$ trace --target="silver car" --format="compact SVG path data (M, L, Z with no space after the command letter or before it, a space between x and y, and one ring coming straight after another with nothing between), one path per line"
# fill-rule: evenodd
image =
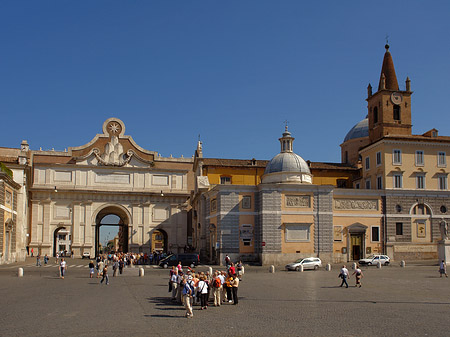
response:
M285 266L285 269L289 271L290 270L300 271L300 266L302 265L304 270L311 269L316 270L323 266L320 258L315 257L311 257L309 258L305 258L296 260L296 261Z

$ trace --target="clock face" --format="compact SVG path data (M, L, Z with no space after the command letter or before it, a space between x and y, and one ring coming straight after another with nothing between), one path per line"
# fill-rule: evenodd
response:
M393 104L399 105L402 101L402 97L401 93L395 92L391 94L391 100Z

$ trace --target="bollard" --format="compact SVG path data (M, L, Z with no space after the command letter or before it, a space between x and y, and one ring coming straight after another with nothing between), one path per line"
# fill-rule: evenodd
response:
M210 277L211 276L213 276L213 271L212 267L209 266L208 269Z
M356 268L356 263L353 263L352 265L352 269L355 270Z
M18 277L23 277L23 268L18 268Z
M271 265L269 268L269 272L271 273L275 273L275 269L274 265Z
M301 272L305 271L304 270L304 266L302 265L301 265L298 267L298 271Z
M141 266L141 268L139 268L139 277L143 277L144 275L144 270Z
M405 267L406 264L404 260L403 259L400 263L401 268L402 267Z
M326 264L326 271L331 271L332 267L331 269L331 264Z
M380 261L378 261L376 265L379 270L382 266Z

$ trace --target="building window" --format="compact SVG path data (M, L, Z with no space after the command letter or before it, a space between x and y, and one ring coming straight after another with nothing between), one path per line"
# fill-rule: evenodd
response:
M378 123L378 109L379 108L375 107L373 109L373 116L374 124Z
M438 178L438 186L439 190L447 190L447 175L439 175Z
M217 201L216 199L212 199L210 205L210 213L216 212L217 208Z
M360 183L355 183L355 189L360 189Z
M310 225L308 224L300 225L302 224L288 224L286 225L285 226L285 242L305 242L310 240Z
M11 206L12 202L12 194L11 192L6 190L5 193L5 205L7 206Z
M431 213L428 208L423 204L417 204L413 209L413 214L422 215L427 215L431 214Z
M415 162L416 166L423 166L424 164L424 155L423 151L416 151L415 156Z
M381 157L382 159L381 154L381 152L377 152L376 155L376 165L378 166L382 164L382 160Z
M395 207L396 210L399 214L402 210L402 206L399 204L398 203Z
M244 246L250 246L252 245L253 237L253 225L251 224L241 224L240 227L240 238L242 241Z
M371 229L371 241L374 242L379 242L380 240L380 227L378 226L372 226Z
M382 176L377 176L377 189L381 190L382 188L383 190L382 181Z
M220 184L231 184L231 177L227 176L224 176L220 177Z
M416 176L416 188L419 189L425 189L425 176L422 174Z
M398 188L398 189L402 188L402 174L394 174L393 177L393 182L394 188Z
M245 209L251 209L251 196L243 196L242 201L242 208Z
M401 121L400 112L400 106L398 105L394 105L393 110L393 117L394 121Z
M337 187L340 188L346 188L346 182L348 182L344 179L337 179L336 184L337 182Z
M366 157L365 160L365 169L368 170L370 169L370 157Z
M441 167L445 167L446 165L446 153L444 152L438 152L438 166Z
M444 214L447 212L447 207L444 205L443 204L440 208L440 212Z
M365 184L365 188L367 189L371 189L371 183L370 179L366 179Z
M401 151L400 149L394 149L393 152L393 164L396 165L400 165L402 164L402 160Z
M396 225L396 235L403 235L403 223L401 222L397 222Z

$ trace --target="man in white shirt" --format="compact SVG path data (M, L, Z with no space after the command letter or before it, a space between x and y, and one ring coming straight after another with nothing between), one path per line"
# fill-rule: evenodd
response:
M62 279L64 279L65 272L66 268L66 262L64 258L62 258L60 264L60 274Z
M340 287L342 287L345 283L347 289L348 287L347 278L349 277L349 273L348 270L344 264L343 267L341 269L339 276L340 278L341 276L342 280Z

